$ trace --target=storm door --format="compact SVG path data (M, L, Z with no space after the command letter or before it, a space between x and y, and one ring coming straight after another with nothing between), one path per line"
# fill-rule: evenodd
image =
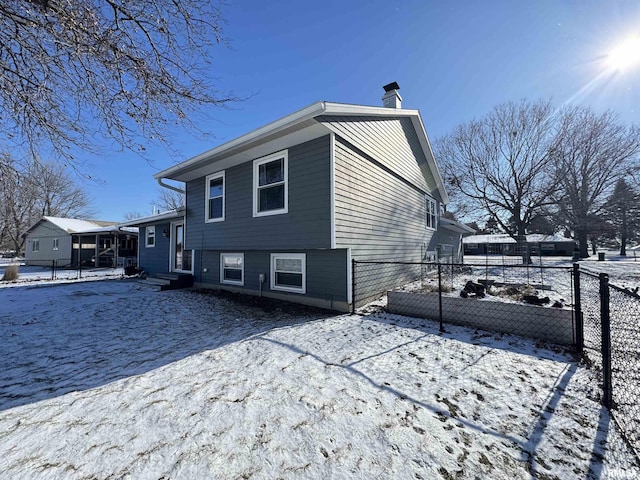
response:
M187 272L192 273L192 250L188 250L184 248L185 242L185 231L184 222L177 222L172 224L172 271Z

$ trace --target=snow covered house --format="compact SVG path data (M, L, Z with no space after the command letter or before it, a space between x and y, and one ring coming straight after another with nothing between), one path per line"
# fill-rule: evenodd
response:
M51 266L55 263L56 267L69 267L76 268L79 264L86 267L113 267L125 265L132 265L136 264L137 238L137 229L133 228L123 229L114 222L75 219L47 216L43 216L22 235L26 238L25 247L25 261L27 265Z
M388 261L417 261L436 258L439 252L461 252L461 235L456 222L440 222L440 210L448 199L419 111L402 109L397 83L384 86L383 108L321 101L153 175L161 185L168 186L166 179L184 183L186 194L186 207L183 213L164 219L147 218L134 223L141 228L140 267L152 275L172 270L191 272L197 285L272 297L339 310L348 310L352 302L352 259ZM168 249L161 247L160 232L169 242Z
M464 254L469 255L484 255L488 254L509 255L520 255L521 253L515 240L509 234L488 234L484 235L473 235L465 237L463 241L464 247ZM572 239L559 236L540 234L527 234L526 236L528 249L532 255L567 256L572 256L578 243Z

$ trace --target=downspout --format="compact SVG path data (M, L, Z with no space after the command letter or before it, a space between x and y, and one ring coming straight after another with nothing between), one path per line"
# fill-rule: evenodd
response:
M157 181L157 182L160 186L177 192L181 194L185 194L186 192L183 190L177 187L164 183L162 178L158 178Z

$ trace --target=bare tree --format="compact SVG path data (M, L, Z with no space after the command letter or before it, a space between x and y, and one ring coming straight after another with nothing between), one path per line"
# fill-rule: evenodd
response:
M459 126L451 133L435 142L437 157L445 166L444 170L446 180L451 187L474 205L496 220L500 227L520 243L525 242L527 229L535 217L554 202L552 195L558 187L558 181L553 172L554 153L556 134L551 103L541 101L534 103L523 101L517 103L510 102L499 106L483 118Z
M126 212L124 215L124 221L136 220L136 219L144 217L145 216L141 213L136 211L129 211L131 212Z
M221 94L212 87L210 59L213 45L225 43L221 27L224 22L219 5L212 0L8 0L0 2L0 116L11 143L33 149L43 149L72 161L72 147L94 151L96 135L114 139L121 147L140 152L145 150L145 142L163 138L177 123L193 127L190 115L201 105L222 106L235 99L227 94Z
M76 185L73 180L74 176L67 173L61 165L40 162L36 160L23 164L17 162L7 154L3 154L0 164L0 247L18 251L22 249L24 242L22 235L27 229L44 215L49 216L87 218L92 217L91 200L83 189Z
M555 149L556 175L561 181L560 195L556 197L561 217L578 241L581 257L588 257L588 239L591 232L599 229L600 218L608 198L617 182L631 173L637 165L637 159L640 152L640 129L635 126L626 126L620 123L616 114L608 111L599 115L586 107L579 106L565 109L560 116L561 134Z
M88 218L95 213L91 207L92 201L86 191L73 182L72 177L66 171L64 166L51 163L43 163L35 161L30 164L28 169L29 183L35 196L35 207L42 216L54 216L76 218Z
M615 234L617 235L620 242L620 256L626 256L626 252L627 242L637 238L640 233L640 193L636 190L622 177L617 182L613 191L604 207L607 214L608 222Z
M5 153L0 156L0 249L18 252L22 249L23 241L21 235L26 228L24 226L35 222L34 211L36 200L28 183L28 176L23 175L21 168L13 158Z
M165 188L160 188L158 192L158 199L156 204L161 211L173 210L181 208L185 206L185 194L172 190Z

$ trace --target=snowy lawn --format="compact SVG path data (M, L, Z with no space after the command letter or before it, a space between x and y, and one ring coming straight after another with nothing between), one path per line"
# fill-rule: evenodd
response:
M452 479L456 478L529 479L639 478L640 470L599 400L599 389L593 372L575 363L569 353L525 339L448 326L446 334L439 334L436 322L392 315L374 310L351 316L268 303L238 302L232 297L182 291L158 292L133 281L108 280L52 286L14 286L0 291L0 479L151 478L266 478L393 478Z

